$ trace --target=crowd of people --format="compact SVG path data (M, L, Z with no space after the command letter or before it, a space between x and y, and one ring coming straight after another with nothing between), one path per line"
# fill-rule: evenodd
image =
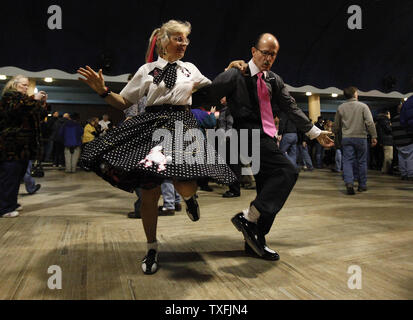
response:
M116 188L136 194L135 210L129 214L129 218L141 218L147 240L147 252L141 263L144 274L155 274L159 267L158 255L160 247L156 232L158 215L170 215L182 209L180 205L182 196L189 219L195 222L201 219L196 190L213 191L207 182L211 180L228 187L223 198L240 197L241 184L251 187L253 175L257 195L248 208L236 214L231 220L236 229L243 234L245 252L250 255L272 261L280 260L278 253L267 246L265 238L296 184L301 166L305 171L330 165L334 172L342 172L348 194L354 194L353 185L357 180L359 192L367 191L367 158L374 158L367 146L369 134L372 149L378 144L383 150L382 171L387 172L394 168L391 157L393 144L397 147L400 171L403 180L413 180L412 158L413 152L412 126L413 122L412 97L400 109L400 116L391 122L388 114L377 118L377 130L368 106L358 101L358 89L353 87L344 90L347 101L338 108L334 121L321 118L314 124L297 105L280 76L270 70L277 56L280 46L275 36L268 33L260 34L251 49L251 60L247 63L241 60L232 62L227 69L212 81L205 77L195 65L182 61L189 43L190 23L171 20L154 30L150 38L145 64L131 78L119 95L106 86L102 70L96 71L87 66L78 70L81 80L89 86L108 104L125 112L125 121L115 127L105 114L100 121L96 116L82 126L77 115L55 113L47 118L47 94L43 91L31 97L27 96L28 78L21 76L13 78L3 92L0 108L1 115L0 130L0 214L4 217L17 217L20 206L17 201L20 182L32 161L52 161L55 167L65 167L67 173L75 173L78 164L87 171L92 171ZM258 131L260 171L251 174L249 181L243 181L241 175L241 160L235 165L228 155L222 160L223 155L205 145L190 149L195 143L176 134L177 124L182 126L184 133L214 128L248 132L248 147L245 154L240 147L236 155L237 160L247 156L254 147L253 132ZM160 141L153 140L160 129L171 132ZM164 202L163 206L157 207L161 194ZM155 51L159 59L154 60Z
M384 174L400 176L402 180L413 181L412 165L413 161L409 146L413 143L413 136L407 125L403 127L400 122L400 114L403 106L406 105L406 111L409 107L410 100L405 102L401 101L397 107L379 112L375 118L366 106L361 105L367 116L362 113L353 119L347 120L347 126L353 126L359 128L360 132L350 134L349 138L367 138L367 143L365 159L360 159L366 162L365 168L379 171ZM334 148L324 148L316 141L311 141L298 131L286 115L281 114L279 124L279 132L280 148L288 159L300 170L309 171L316 169L329 169L333 172L343 174L343 132L339 123L340 117L329 119L320 116L315 124L318 128L331 132L335 142ZM355 93L356 87L350 95Z

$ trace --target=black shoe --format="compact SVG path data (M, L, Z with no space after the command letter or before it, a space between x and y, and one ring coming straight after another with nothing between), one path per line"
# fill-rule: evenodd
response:
M249 222L250 221L246 220L242 212L233 217L231 220L234 225L238 231L242 232L245 240L248 244L255 252L255 253L261 257L264 255L264 245L257 239L259 239L257 227L257 224Z
M346 184L347 194L348 195L355 195L355 193L353 185L349 184L347 186Z
M200 218L200 212L198 203L195 196L197 195L194 195L193 197L188 200L185 200L186 206L187 206L186 211L190 219L195 222L199 220Z
M159 210L158 211L158 216L171 216L175 215L175 210L173 209L161 209Z
M235 194L229 191L228 191L223 194L223 198L229 198L240 197L240 194Z
M35 187L34 191L29 193L29 195L32 195L36 193L41 187L40 183L39 185L38 183Z
M141 219L141 217L140 213L130 212L128 214L128 218L133 219Z
M260 258L271 261L276 261L280 259L280 257L277 252L274 251L269 248L265 245L264 248L264 255L260 257L258 256ZM257 255L253 249L249 246L247 242L245 242L245 252L249 255L258 257L257 256Z
M333 172L336 173L341 173L341 171L334 168L330 170Z
M177 212L181 212L182 211L182 207L180 203L176 203L175 206L175 211Z
M201 185L200 190L208 192L213 192L213 190L210 186L206 185L208 186L202 186Z
M158 261L157 257L158 255L156 250L152 249L150 250L149 250L147 254L144 258L142 262L142 269L145 274L150 275L151 275L157 272L158 268Z
M358 192L363 192L367 191L367 187L358 186Z

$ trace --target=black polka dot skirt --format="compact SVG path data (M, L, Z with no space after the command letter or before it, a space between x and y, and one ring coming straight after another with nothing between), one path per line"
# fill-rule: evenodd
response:
M224 159L220 158L212 145L208 143L200 130L194 117L190 111L162 111L151 113L145 113L125 122L118 127L107 131L106 135L100 137L85 145L79 163L84 169L93 171L114 186L125 191L133 192L135 188L151 189L159 185L166 179L171 179L185 181L190 181L208 177L220 184L229 184L236 181L236 176L225 163Z

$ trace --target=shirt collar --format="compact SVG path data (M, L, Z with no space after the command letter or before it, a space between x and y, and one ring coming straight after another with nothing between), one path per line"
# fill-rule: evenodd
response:
M168 64L169 62L161 57L159 56L157 61L156 62L156 66L160 68L160 69L164 69ZM173 63L175 63L179 66L183 67L182 66L182 62L179 60L178 60Z
M253 61L252 59L248 63L251 74L251 78L252 77L256 75L261 72L260 70ZM263 71L264 75L264 78L268 77L267 76L267 71Z

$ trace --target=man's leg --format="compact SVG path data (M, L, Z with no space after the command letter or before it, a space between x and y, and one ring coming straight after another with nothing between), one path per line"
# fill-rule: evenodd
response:
M31 175L32 166L33 162L30 160L28 163L24 177L25 188L26 188L27 193L31 194L31 193L35 192L36 188L36 184L34 179Z
M343 152L343 169L344 181L346 185L350 184L353 185L354 183L353 163L354 163L356 159L355 156L355 152L353 144L351 140L351 138L343 138L342 140Z
M355 138L353 139L358 139L355 141L356 149L356 154L358 163L359 175L358 179L359 183L359 187L364 188L368 187L367 186L367 154L368 152L367 139Z
M163 206L162 210L167 211L165 210L170 210L175 211L175 189L172 181L170 180L166 180L161 184L161 188L163 200Z
M403 158L405 162L406 166L407 176L411 181L413 178L413 144L410 144L410 145L399 148L402 149L403 154Z
M335 162L336 166L335 168L337 172L341 172L342 170L342 153L340 149L338 148L336 149L335 158Z
M65 147L64 151L65 163L65 172L67 173L71 173L71 162L72 154L70 152L70 148L66 147Z
M81 150L80 146L78 147L76 147L74 151L74 154L72 155L71 168L72 173L75 173L77 169L77 165L80 157Z

